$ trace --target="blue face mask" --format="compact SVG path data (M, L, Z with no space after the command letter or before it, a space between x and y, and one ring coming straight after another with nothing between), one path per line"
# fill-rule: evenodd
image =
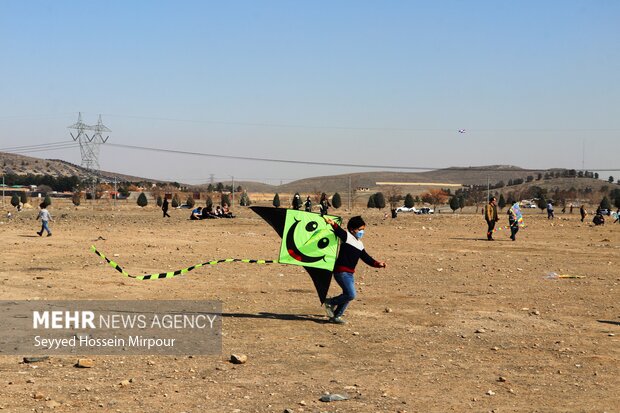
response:
M357 239L361 239L362 238L364 234L364 230L358 230L360 231L356 232L355 236Z

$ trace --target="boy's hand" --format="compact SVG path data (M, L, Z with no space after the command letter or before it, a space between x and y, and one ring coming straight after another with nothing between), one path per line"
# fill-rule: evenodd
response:
M386 268L386 263L381 261L379 263L378 261L379 268Z
M326 216L324 216L324 218L325 222L332 226L336 224L333 220Z

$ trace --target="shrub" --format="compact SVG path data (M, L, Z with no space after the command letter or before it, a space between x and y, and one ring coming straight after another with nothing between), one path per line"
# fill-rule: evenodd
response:
M161 195L158 195L156 200L156 204L158 207L162 207L163 203L163 199Z
M180 199L178 195L178 194L175 193L172 198L171 205L174 208L178 208L180 205Z
M24 205L29 202L29 200L28 196L26 192L22 192L21 195L20 199L22 203Z
M385 208L386 205L385 198L382 192L377 192L374 196L374 200L375 206L376 208L381 209Z
M186 200L186 204L191 208L193 208L195 204L195 200L194 200L192 195L189 195Z
M52 203L51 197L48 195L46 196L45 197L43 203L44 203L46 207L51 205Z
M449 205L453 212L454 213L458 208L459 210L459 199L455 196L453 196L450 200L450 201Z
M220 205L223 206L226 204L226 205L231 206L231 203L228 194L222 194L221 197L221 201Z
M336 192L333 196L332 198L332 202L331 203L334 208L337 209L341 207L342 203L340 194Z
M137 203L140 207L144 207L147 206L148 202L146 195L145 196L144 192L141 192L139 196L138 195Z
M20 201L20 199L18 195L17 194L13 194L10 202L13 207L17 207L19 205Z
M205 203L205 207L206 205L207 210L211 210L213 207L213 203L212 199L210 195L207 195L206 198Z
M404 205L406 208L410 208L414 207L415 204L413 196L409 193L407 194L406 195L404 201Z
M367 207L368 208L376 208L375 199L375 195L373 194L371 195L370 196L368 200Z

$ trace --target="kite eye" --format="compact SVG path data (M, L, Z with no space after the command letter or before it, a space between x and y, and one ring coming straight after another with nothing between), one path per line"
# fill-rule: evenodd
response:
M317 229L318 225L319 224L315 221L312 221L308 223L305 228L307 232L313 232Z
M322 249L327 247L328 246L330 241L329 240L328 238L324 237L319 240L317 244L318 248Z

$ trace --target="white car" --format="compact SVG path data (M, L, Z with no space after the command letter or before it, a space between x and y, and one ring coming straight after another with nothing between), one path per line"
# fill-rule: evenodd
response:
M397 213L402 212L409 212L418 213L418 211L415 207L409 208L402 206L403 207L398 207L396 210Z

